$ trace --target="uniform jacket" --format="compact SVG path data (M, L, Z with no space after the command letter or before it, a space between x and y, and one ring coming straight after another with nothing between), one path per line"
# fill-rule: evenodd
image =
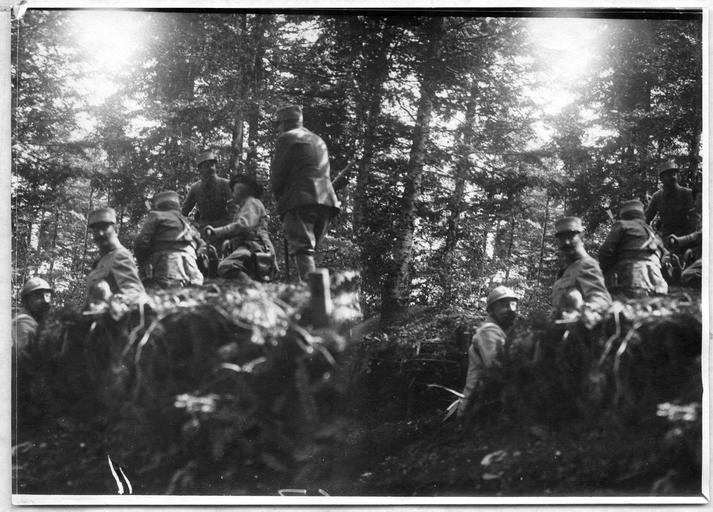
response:
M12 333L11 334L13 346L18 354L22 354L26 352L35 336L38 328L38 323L25 307L21 307L13 317Z
M278 137L271 164L270 175L271 186L277 201L277 212L282 217L287 211L300 206L314 204L319 204L334 208L335 212L339 210L339 202L331 183L329 158L326 144L320 137L303 127L299 127L285 132Z
M647 223L651 222L658 212L662 222L661 227L661 236L665 238L668 235L673 234L678 236L685 235L691 232L692 228L688 215L694 204L692 193L690 189L677 184L671 193L667 193L662 189L655 192L651 199L645 214Z
M268 229L268 216L262 201L249 195L245 200L239 209L232 222L225 226L215 229L215 234L217 238L229 238L234 249L240 246L247 246L251 252L259 252L275 254L274 248L269 236Z
M594 309L601 310L606 309L611 303L611 297L605 286L603 275L597 261L588 254L571 263L565 268L562 275L554 284L552 295L552 304L556 311L562 311L561 302L565 294L573 288L578 289L585 303Z
M176 210L155 210L150 212L135 241L134 250L137 260L140 264L147 260L152 253L162 251L178 251L187 252L194 256L196 250L204 244L197 230Z
M97 259L93 265L93 268L87 277L87 292L92 289L95 285L104 280L108 283L112 293L121 293L128 297L134 297L145 293L144 287L140 280L136 265L130 252L119 243L116 248Z
M490 315L478 328L472 339L468 352L469 360L465 386L463 392L464 397L461 403L461 407L465 408L469 402L473 391L477 383L481 378L482 371L486 368L492 366L498 356L504 349L506 338L506 334Z
M182 207L181 212L184 216L188 216L194 207L197 206L198 212L195 217L201 226L211 225L216 226L221 226L229 222L233 212L232 196L228 179L216 176L214 180L205 183L201 180L194 183L190 188L188 194Z
M658 261L665 252L662 241L649 225L642 220L632 219L630 220L619 220L615 222L610 232L599 251L599 264L603 274L609 272L620 260L651 260L652 255Z

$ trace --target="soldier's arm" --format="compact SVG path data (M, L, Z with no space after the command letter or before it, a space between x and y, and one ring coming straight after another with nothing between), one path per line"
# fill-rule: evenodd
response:
M196 197L195 186L191 186L188 193L181 210L183 216L188 216L196 204Z
M264 208L259 200L248 200L240 209L237 216L233 222L223 227L214 228L216 238L226 238L240 234L255 228L258 226Z
M482 364L479 357L476 353L473 344L471 344L468 351L468 366L465 384L463 391L463 397L459 406L458 415L462 415L469 403L473 392L478 382L479 382L482 371Z
M22 355L27 354L31 343L36 334L37 326L37 322L35 321L27 315L23 314L16 319L14 323L12 335L15 349L18 355Z
M289 141L289 137L284 134L277 139L273 156L270 168L270 181L272 190L275 197L279 199L283 195L288 173Z
M126 296L133 297L145 293L144 287L139 278L137 268L133 260L128 252L119 252L116 256L111 269L112 274L120 292Z
M501 329L493 324L487 324L478 331L477 342L478 350L485 367L490 367L495 361L505 342L505 338Z
M616 222L600 248L598 258L601 270L605 273L615 265L618 245L621 239L622 229L621 223Z
M702 232L700 230L685 236L678 237L678 243L679 247L683 248L687 248L692 246L701 245L702 243Z
M590 260L584 262L582 266L581 271L577 277L577 281L586 305L596 310L600 311L608 308L612 300L610 295L605 286L602 273L596 261Z

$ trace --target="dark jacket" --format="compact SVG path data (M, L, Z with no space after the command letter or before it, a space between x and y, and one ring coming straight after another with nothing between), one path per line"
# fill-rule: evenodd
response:
M694 207L694 202L691 189L684 187L678 185L669 193L662 189L658 191L653 195L646 211L646 222L650 223L658 212L661 219L661 226L660 233L663 238L671 234L679 236L689 234L693 228L689 219L689 211Z
M182 207L181 212L184 216L188 216L194 207L197 206L198 211L195 217L200 226L212 225L213 226L221 226L227 224L230 220L233 213L232 196L228 179L220 177L216 177L214 181L210 181L206 183L199 181L195 182L190 188L188 194Z
M287 211L300 206L316 204L324 205L332 208L336 214L339 210L339 201L333 189L330 177L330 167L327 146L320 137L303 127L299 127L285 132L278 137L270 169L270 179L273 192L277 200L277 213L282 217Z
M610 232L599 251L599 264L603 273L608 273L620 260L649 260L653 254L659 261L665 252L663 243L650 226L642 220L633 219L629 220L619 220L615 222Z

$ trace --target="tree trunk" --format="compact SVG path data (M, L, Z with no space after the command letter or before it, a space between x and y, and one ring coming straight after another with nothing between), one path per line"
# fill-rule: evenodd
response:
M395 267L387 278L382 296L382 309L381 313L382 325L389 325L407 306L409 301L411 274L410 269L413 258L413 249L416 212L416 200L420 191L427 143L429 139L432 114L438 73L433 68L433 64L437 62L440 56L443 25L443 17L435 17L430 20L430 39L425 68L422 75L416 122L413 132L411 149L404 182L403 211L398 227L400 232L394 253Z
M545 213L542 231L540 246L540 250L536 282L540 285L542 267L543 267L544 252L549 213L549 205L550 199L549 190L547 190L546 195L545 209Z

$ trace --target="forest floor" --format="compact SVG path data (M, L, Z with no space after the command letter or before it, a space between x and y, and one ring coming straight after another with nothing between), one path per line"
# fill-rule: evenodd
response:
M21 494L117 494L117 484L109 465L110 456L117 472L124 472L136 495L188 494L201 495L278 495L281 489L295 489L308 495L355 496L483 497L642 496L699 496L701 487L701 450L700 427L694 422L672 424L652 410L632 420L606 413L543 424L498 414L482 414L465 422L454 415L444 420L447 407L453 398L441 389L427 388L433 382L457 389L465 370L461 344L469 340L460 327L474 323L468 315L424 311L392 333L389 343L381 332L352 353L350 364L342 368L352 397L334 406L317 430L328 432L305 450L295 448L296 462L291 468L270 471L254 465L240 469L240 476L214 467L199 471L187 470L191 465L172 458L179 450L151 454L151 445L122 460L133 448L116 444L122 438L112 437L116 415L90 404L72 404L23 428L13 447L13 492ZM403 364L408 350L419 356L409 362L426 366L426 373ZM414 349L413 339L430 341ZM263 459L273 469L280 464Z

